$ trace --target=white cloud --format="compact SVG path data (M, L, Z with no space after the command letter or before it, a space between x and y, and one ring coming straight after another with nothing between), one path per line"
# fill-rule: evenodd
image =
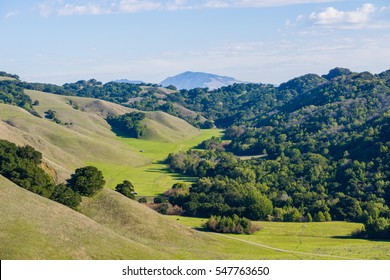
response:
M20 14L20 12L18 11L10 11L12 12L8 12L4 17L6 19L8 19L19 16Z
M263 7L284 6L293 5L298 4L321 3L337 2L341 0L207 0L202 2L201 6L209 8L240 8Z
M83 15L113 14L116 13L133 13L156 10L171 11L183 10L202 9L240 8L256 8L276 6L283 6L299 4L313 3L337 2L341 0L203 0L199 1L191 0L149 0L145 1L137 0L116 0L84 1L78 1L76 5L73 0L48 0L37 5L37 8L41 16L47 17L48 16L54 14L62 16Z
M58 10L58 15L62 16L81 15L87 14L94 15L107 13L100 6L88 3L89 4L84 5L80 5L66 4Z
M144 11L156 10L161 9L162 5L160 2L152 1L148 1L128 0L123 0L119 2L117 11L121 13L134 13Z
M382 13L385 12L390 11L390 6L383 6L380 8L380 12Z
M310 19L314 24L321 25L326 25L349 24L367 24L376 10L375 5L367 3L353 11L341 11L333 7L328 7L323 11L318 13L314 12L310 15Z

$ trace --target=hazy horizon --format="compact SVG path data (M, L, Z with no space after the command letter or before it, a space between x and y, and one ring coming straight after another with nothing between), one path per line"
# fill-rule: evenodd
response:
M161 1L115 0L40 0L12 1L7 0L0 3L0 35L5 43L1 45L0 70L19 75L23 80L59 84L92 78L105 82L119 79L140 80L156 84L167 78L186 71L203 72L232 77L244 81L277 84L307 73L324 74L334 67L345 67L357 72L366 71L377 73L389 69L390 53L390 6L388 1L298 0L230 0L226 1L210 0L195 1L189 0Z

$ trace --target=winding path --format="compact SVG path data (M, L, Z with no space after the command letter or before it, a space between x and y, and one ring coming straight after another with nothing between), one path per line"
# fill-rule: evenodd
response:
M329 258L339 259L354 260L359 260L357 259L349 258L345 257L332 255L304 252L300 252L282 249L269 246L249 241L237 238L236 238L222 234L216 233L212 233L214 234L225 238L234 240L246 243L252 245L260 247L279 252L288 253L296 255L298 254L300 255L315 256Z

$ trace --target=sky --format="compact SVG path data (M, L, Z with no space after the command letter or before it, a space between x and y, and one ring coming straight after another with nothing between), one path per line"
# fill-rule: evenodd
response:
M230 76L243 81L277 84L307 73L325 74L334 67L345 67L357 72L366 71L379 73L390 68L390 0L369 1L317 0L156 0L0 0L0 70L19 75L24 81L60 84L94 78L103 82L119 79L140 80L157 84L167 77L186 71L198 71Z

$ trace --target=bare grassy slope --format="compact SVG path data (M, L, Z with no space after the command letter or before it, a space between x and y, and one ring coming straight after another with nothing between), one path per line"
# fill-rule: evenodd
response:
M84 199L81 214L62 205L34 194L15 185L0 175L0 259L219 259L258 258L262 253L257 250L253 250L250 245L242 244L238 241L229 241L204 233L195 231L179 224L151 210L145 206L130 200L107 188L94 198Z
M151 259L166 258L170 256L120 235L85 216L64 206L34 194L15 185L0 175L0 258L1 259Z
M134 111L133 109L127 108L120 105L105 101L88 98L61 96L34 91L27 90L26 93L34 100L39 100L41 104L35 108L43 117L46 111L50 109L56 111L60 120L64 123L69 123L78 124L73 128L82 133L92 132L109 137L113 137L110 127L104 119L108 114L119 115ZM148 140L172 142L182 141L200 134L198 130L183 120L162 112L146 112L146 118L143 123L146 125L146 137ZM80 108L77 110L73 107Z
M131 200L112 190L105 189L94 198L84 198L81 211L83 213L100 224L115 231L119 234L142 244L146 244L150 247L160 251L169 255L175 259L205 259L223 257L217 248L222 244L204 233L198 232L183 226L157 213L146 206L135 201ZM212 252L208 249L215 247Z
M63 96L28 90L25 92L34 100L39 100L39 105L34 108L43 118L37 118L18 107L0 104L0 139L5 139L20 145L31 145L43 154L44 160L48 167L56 171L58 181L63 181L74 169L83 165L87 162L103 162L107 164L118 164L135 167L147 164L150 160L139 153L139 147L129 146L118 139L104 119L108 114L124 114L132 109L108 102L94 99ZM198 130L182 120L164 113L150 112L145 120L147 127L147 140L173 142L185 140L200 134ZM57 124L43 117L48 110L55 111L58 118L62 124Z

